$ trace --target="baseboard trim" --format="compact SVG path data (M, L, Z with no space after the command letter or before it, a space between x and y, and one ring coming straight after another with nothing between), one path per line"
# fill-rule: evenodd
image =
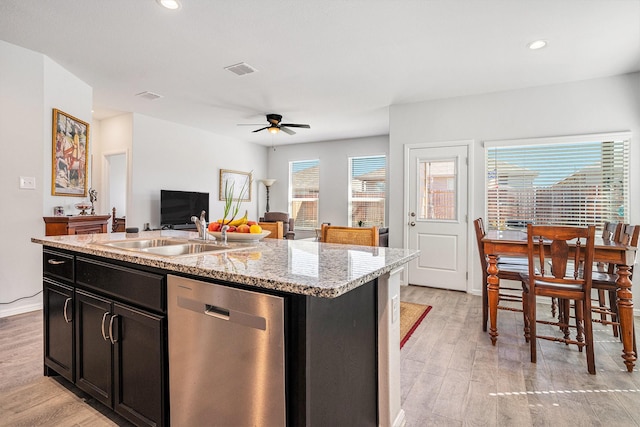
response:
M11 316L25 313L40 310L42 310L43 306L41 301L37 303L30 304L6 309L0 309L0 318L8 317Z

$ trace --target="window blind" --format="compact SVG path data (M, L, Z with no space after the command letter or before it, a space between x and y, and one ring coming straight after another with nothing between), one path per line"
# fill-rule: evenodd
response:
M593 141L524 145L491 146L486 152L487 190L487 228L495 229L524 228L527 223L577 226L594 225L601 227L604 221L629 222L629 139Z
M349 215L352 226L384 226L385 222L386 174L386 156L371 156L367 157L355 157L349 158L349 173L350 177L349 186Z
M319 160L306 160L304 161L296 161L290 162L289 211L290 216L295 219L295 229L312 229L318 227L319 180Z

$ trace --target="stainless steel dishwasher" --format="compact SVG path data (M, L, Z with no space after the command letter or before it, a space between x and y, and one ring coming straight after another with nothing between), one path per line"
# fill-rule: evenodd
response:
M284 298L168 275L168 319L171 426L286 426L284 330Z

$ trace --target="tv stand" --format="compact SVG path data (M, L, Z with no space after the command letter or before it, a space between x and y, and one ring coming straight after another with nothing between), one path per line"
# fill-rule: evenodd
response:
M160 228L165 229L170 229L186 231L197 231L197 227L194 223L190 223L188 224L176 224L172 225L168 224L169 225L164 225Z

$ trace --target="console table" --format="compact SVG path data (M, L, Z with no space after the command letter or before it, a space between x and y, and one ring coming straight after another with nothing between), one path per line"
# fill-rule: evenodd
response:
M46 236L85 234L103 233L107 233L107 223L112 215L79 215L75 216L59 216L43 217L45 224L45 232Z

